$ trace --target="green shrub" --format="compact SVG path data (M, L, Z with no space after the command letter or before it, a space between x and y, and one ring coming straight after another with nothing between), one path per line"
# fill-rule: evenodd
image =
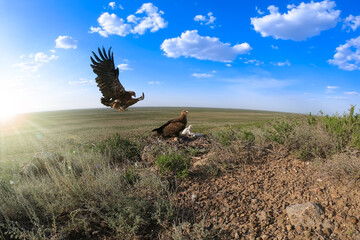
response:
M190 158L187 157L182 154L172 153L169 155L162 155L160 156L156 159L155 164L159 167L160 173L164 174L168 174L170 173L177 176L178 177L184 178L188 177L190 164Z
M255 141L255 137L254 133L250 132L252 131L245 130L243 131L241 131L240 134L240 138L241 140L250 144L253 144Z
M337 142L337 150L340 151L348 144L354 146L360 150L360 119L358 114L354 114L355 106L351 106L349 110L349 114L344 113L343 116L336 115L332 116L327 115L320 119L326 130L330 133L336 138Z
M131 162L135 162L140 160L140 145L131 141L127 138L123 138L117 133L112 137L106 140L96 144L94 144L93 149L94 150L110 156L113 162L121 162L123 163L128 161Z
M153 229L159 230L166 222L171 222L174 209L173 204L170 200L167 184L157 176L146 169L136 169L131 165L113 165L111 156L97 152L85 152L81 150L75 155L71 154L65 155L58 168L46 163L44 170L47 174L30 174L25 177L20 176L17 182L13 184L6 182L0 182L0 240L2 238L39 239L61 238L66 239L97 239L106 236L121 239L131 239L135 236L149 232ZM81 174L76 174L71 166L75 165L81 170ZM65 167L61 164L66 163L70 164ZM38 161L49 161L44 158Z
M190 156L195 157L202 153L201 149L197 147L190 147L188 151L189 151Z
M173 225L173 230L171 234L171 238L175 240L207 240L211 240L220 239L219 236L221 232L220 228L216 227L214 227L210 228L205 226L205 221L203 220L198 223L190 224L192 223L187 222L183 222L177 225Z
M231 129L226 131L225 130L217 132L215 136L223 146L229 146L233 140L234 141L236 138L236 136L234 130Z
M265 138L271 141L273 141L280 144L284 144L287 139L290 135L293 129L293 126L287 121L282 120L280 121L276 121L269 126L269 127L265 129L266 131Z

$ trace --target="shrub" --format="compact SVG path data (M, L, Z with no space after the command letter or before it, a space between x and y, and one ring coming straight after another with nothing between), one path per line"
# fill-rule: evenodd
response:
M342 179L359 181L360 179L360 162L358 157L354 154L344 153L339 153L341 154L336 154L326 161L322 163L321 162L320 169L325 172L330 176L339 180L344 180Z
M157 158L155 164L159 167L160 173L165 174L163 173L167 174L170 173L177 176L178 177L184 178L188 177L190 164L190 158L187 157L182 154L172 153L169 155L162 155Z
M266 131L265 138L269 140L280 144L284 144L290 135L293 129L293 126L288 121L280 120L281 121L276 121L273 123L271 123L269 127L265 129Z
M123 163L128 161L131 162L135 162L140 160L140 145L131 141L126 138L122 138L118 133L114 135L114 136L94 145L92 150L98 151L103 154L109 155L113 162Z
M358 114L354 114L355 106L351 106L349 110L349 114L344 113L343 116L336 115L332 116L327 116L320 118L321 122L329 133L333 135L336 139L337 143L337 151L341 151L345 146L349 144L356 147L356 148L360 149L360 119Z
M234 141L236 138L236 136L234 130L230 129L225 131L225 130L217 132L215 135L215 136L223 146L229 146L233 140Z
M215 227L211 228L209 228L205 227L205 221L203 220L198 223L190 224L192 223L187 222L183 222L177 225L173 225L173 230L171 236L172 239L177 240L184 240L182 239L191 240L189 239L196 240L212 240L219 239L219 234L220 236L221 231L220 229Z
M17 183L13 184L6 182L0 182L0 236L6 239L11 237L25 239L48 239L52 238L77 239L85 239L100 238L106 236L122 239L131 239L136 235L151 233L151 229L155 228L154 235L166 223L172 221L174 208L169 196L167 183L146 169L138 170L132 166L124 164L113 166L112 159L109 155L98 152L86 152L78 151L81 153L74 155L65 155L63 162L76 163L82 174L76 174L71 167L53 167L53 165L45 164L45 174L30 174L25 177L20 177ZM45 158L38 161L47 161Z

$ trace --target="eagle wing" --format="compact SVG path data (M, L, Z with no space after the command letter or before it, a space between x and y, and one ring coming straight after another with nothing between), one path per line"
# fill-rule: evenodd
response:
M177 134L185 128L185 124L182 122L181 122L180 118L178 118L170 120L160 127L152 130L153 131L155 131L164 136L169 136L175 134Z
M97 76L95 79L99 88L103 95L106 100L114 99L119 99L126 92L124 88L120 82L118 77L119 75L119 69L115 67L114 63L113 54L110 47L107 54L104 47L102 50L98 47L99 57L93 52L94 58L90 57L92 62L91 66L94 72Z

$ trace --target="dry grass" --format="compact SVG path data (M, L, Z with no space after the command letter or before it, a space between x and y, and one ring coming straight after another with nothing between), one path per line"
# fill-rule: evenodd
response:
M0 169L11 162L22 164L32 158L34 154L46 151L51 152L63 152L76 146L90 142L99 141L106 139L115 133L119 133L123 136L145 136L150 135L152 129L179 115L182 108L132 108L128 111L121 113L105 108L103 109L73 110L37 113L22 115L11 128L0 126ZM241 126L254 123L267 121L286 114L273 112L244 110L201 108L188 108L189 112L188 123L193 125L194 132L207 133L223 127L225 123L234 126Z
M95 110L46 114L48 120L41 122L42 118L38 119L38 124L43 126L43 139L39 140L41 148L35 149L31 159L26 161L22 168L11 169L8 177L0 181L0 238L17 237L23 239L102 239L109 236L121 239L132 239L136 237L145 237L149 239L160 239L165 236L174 239L214 239L221 238L220 232L201 223L193 221L194 216L178 216L186 207L177 205L172 196L179 181L185 181L192 168L190 159L206 156L208 162L197 169L205 177L215 177L225 171L248 164L258 164L278 148L283 149L294 156L304 160L321 159L321 170L338 179L345 177L356 181L360 181L360 168L358 146L360 119L352 113L341 116L303 116L279 117L266 124L264 120L277 116L262 112L248 112L247 118L264 116L262 125L253 124L249 127L242 111L224 110L230 124L220 124L217 119L222 110L196 109L190 112L189 123L199 127L194 129L206 128L207 133L197 141L182 143L157 138L146 134L144 129L151 129L177 113L179 109L158 110L149 108L135 110L122 115L111 112L107 114L100 113ZM37 127L19 130L17 137L24 136L24 141L37 131ZM68 141L68 131L79 140ZM98 131L105 122L104 118L108 119L103 132ZM53 125L56 121L65 123L58 128ZM205 117L209 122L196 123ZM134 120L140 117L143 119L136 125ZM7 151L2 151L2 156L10 156ZM140 134L131 135L132 128ZM7 133L6 137L15 138L13 134ZM46 152L41 150L53 145ZM155 119L147 119L155 115ZM113 133L119 131L122 135Z
M330 158L325 161L326 162L322 161L319 165L319 169L325 173L329 177L338 180L343 181L341 180L350 181L356 183L360 183L360 169L359 152L355 151L356 153L347 152L343 153L336 154Z

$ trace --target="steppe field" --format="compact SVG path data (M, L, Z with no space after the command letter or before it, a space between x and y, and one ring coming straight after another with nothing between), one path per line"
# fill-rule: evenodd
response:
M178 116L182 108L132 108L128 111L120 113L110 109L71 110L26 114L1 125L0 194L0 239L123 239L127 240L152 239L161 240L247 239L360 239L360 118L352 105L347 113L340 115L307 115L260 111L204 108L189 108L188 125L192 125L196 136L180 137L176 139L157 137L151 130Z
M18 163L24 163L36 154L44 151L61 153L63 151L68 151L84 143L95 141L100 141L117 133L124 137L129 137L146 136L151 134L151 130L178 116L182 108L142 108L134 107L127 111L120 113L111 109L96 109L74 110L57 111L23 114L14 119L12 123L3 123L0 127L1 140L0 161L0 165L2 168L13 162ZM226 109L204 108L189 108L188 124L192 125L194 131L204 134L209 132L214 129L220 129L226 126L240 127L246 125L261 123L285 115L285 113L261 111Z

